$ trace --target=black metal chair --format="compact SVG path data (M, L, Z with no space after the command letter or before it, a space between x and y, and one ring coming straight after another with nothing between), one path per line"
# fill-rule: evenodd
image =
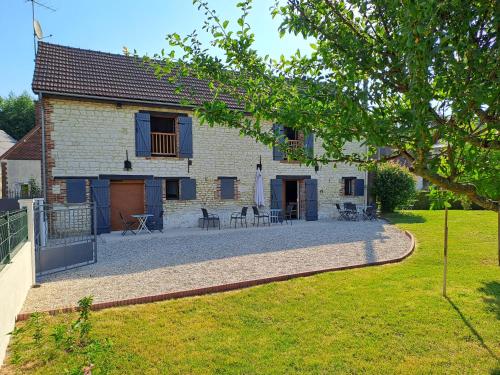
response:
M235 226L236 229L237 222L239 219L242 228L243 226L243 222L244 222L246 227L248 227L247 222L247 217L246 219L248 207L243 207L241 211L242 212L234 212L231 214L230 221L230 227L232 224L233 219L235 222L234 226Z
M350 215L349 217L350 212L346 210L341 208L340 204L336 203L336 207L339 214L338 219L339 221L343 220L345 221L349 221L351 220Z
M254 217L253 224L255 227L255 222L257 218L257 226L259 226L260 222L261 217L263 221L264 226L265 224L265 219L267 218L268 225L270 226L270 215L267 213L259 212L257 206L252 206Z
M122 236L125 236L128 231L129 233L129 231L135 235L136 234L133 229L136 229L134 228L137 224L137 222L133 221L128 221L126 220L121 212L119 212L119 215L122 222L122 227L123 231L122 232Z
M214 214L209 214L207 210L205 208L201 208L203 216L202 219L203 219L202 224L202 230L204 227L206 222L207 224L207 232L208 230L211 222L215 223L213 224L214 228L217 221L218 223L219 231L220 229L220 219L218 215Z
M368 206L363 212L363 219L366 220L377 220L376 209L376 207L372 206Z
M149 218L147 222L148 229L151 230L158 230L161 232L163 232L163 221L164 211L162 210L161 209L158 215L159 216Z
M347 215L351 221L357 221L358 219L358 213L357 209L356 204L349 202L345 202L344 205L344 209L347 213Z

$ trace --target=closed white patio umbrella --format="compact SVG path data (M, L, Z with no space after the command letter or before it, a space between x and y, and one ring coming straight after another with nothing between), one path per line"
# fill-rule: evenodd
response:
M261 170L258 167L256 171L255 188L255 193L254 198L255 202L258 207L264 206L265 202L264 193L263 179Z

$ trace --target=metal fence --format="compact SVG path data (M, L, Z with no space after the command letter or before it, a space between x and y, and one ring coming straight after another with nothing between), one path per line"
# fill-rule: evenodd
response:
M28 190L18 189L14 189L16 190L9 190L5 192L3 198L24 199L42 198L43 196L42 192L39 190L34 189Z
M27 209L22 209L21 210L11 211L1 215L0 218L0 269L10 262L11 258L15 253L28 239Z

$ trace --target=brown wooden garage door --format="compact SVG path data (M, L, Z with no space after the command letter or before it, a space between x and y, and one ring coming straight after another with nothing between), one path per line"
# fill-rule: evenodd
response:
M110 188L111 223L111 230L122 230L122 222L119 215L120 211L127 220L134 221L135 219L131 218L130 215L135 214L141 214L145 212L144 189L144 180L122 180L118 181L111 181Z

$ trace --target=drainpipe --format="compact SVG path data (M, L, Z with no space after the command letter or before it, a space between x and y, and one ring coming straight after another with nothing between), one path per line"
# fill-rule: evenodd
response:
M45 203L47 203L47 189L46 166L46 151L45 128L45 119L44 112L43 97L42 93L39 93L38 96L40 104L41 131L42 133L42 166L41 170L42 176L42 185L43 195Z

